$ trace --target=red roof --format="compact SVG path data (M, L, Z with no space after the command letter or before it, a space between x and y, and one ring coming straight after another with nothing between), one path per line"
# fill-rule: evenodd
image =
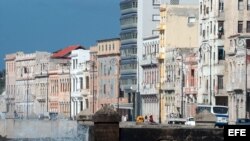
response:
M70 54L72 50L80 49L84 49L85 48L79 45L71 45L73 46L69 46L65 48L55 52L53 54L51 57L54 58L67 58L69 54Z

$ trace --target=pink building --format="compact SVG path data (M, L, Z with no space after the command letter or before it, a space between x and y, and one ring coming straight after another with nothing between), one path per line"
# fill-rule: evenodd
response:
M74 46L70 46L53 53L49 66L49 101L49 112L55 112L59 114L59 116L65 117L69 117L70 115L70 111L71 107L70 102L71 97L70 92L71 88L70 65L70 55L72 50L75 50L83 47L76 45Z
M197 54L193 53L192 53L186 57L184 61L185 61L185 84L183 92L185 94L184 98L185 108L185 112L187 117L190 116L194 117L196 112L195 110L196 108L197 100L197 96L198 90L197 92L198 83L197 85L198 77L198 59Z

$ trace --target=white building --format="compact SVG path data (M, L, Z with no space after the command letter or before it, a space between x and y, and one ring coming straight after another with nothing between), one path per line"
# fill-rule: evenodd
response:
M227 94L225 90L225 86L223 82L225 78L224 76L225 68L225 56L224 41L226 37L224 35L224 22L225 18L224 7L224 0L200 0L199 17L200 17L199 22L199 35L200 55L198 89L198 103L203 103L215 105L228 105Z
M143 55L150 56L150 55L149 51L148 54L143 54L144 50L143 39L155 35L153 36L158 35L159 31L156 28L159 23L160 19L160 8L161 0L146 1L144 0L138 0L138 9L137 14L138 18L137 25L137 54L138 58L137 59L137 67L139 66L137 77L137 85L132 87L132 89L138 91L136 92L141 92L143 89L142 85L139 85L143 82L139 80L141 79L139 78L143 78L143 71L141 65L143 59ZM144 108L139 104L138 107L137 114L141 114L143 112L139 110ZM139 95L137 103L140 103L142 102L140 97ZM154 115L153 117L156 119Z
M144 116L148 115L148 118L151 114L157 123L158 122L159 116L159 98L157 85L159 81L159 77L158 62L156 56L159 52L159 36L152 36L147 38L146 39L145 37L143 42L142 61L141 60L140 65L142 68L142 77L139 78L140 82L141 89L140 90L141 98L142 104L141 102L142 110L142 115Z
M75 117L80 111L87 108L88 100L87 96L89 95L89 77L88 66L87 62L89 61L90 55L89 50L82 49L72 50L70 57L71 57L71 67L70 71L71 83L71 117Z

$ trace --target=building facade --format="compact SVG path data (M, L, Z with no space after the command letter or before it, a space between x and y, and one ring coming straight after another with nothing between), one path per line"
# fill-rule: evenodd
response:
M147 1L143 0L138 0L138 10L137 14L138 19L137 24L137 68L137 77L136 81L137 85L135 87L131 87L134 88L132 89L137 91L136 103L135 110L136 115L141 115L142 113L142 100L140 92L143 90L141 83L140 78L143 78L143 73L141 65L141 63L143 59L143 55L151 56L150 55L149 51L147 54L143 54L144 48L144 38L147 38L153 36L157 36L159 32L156 28L159 23L160 19L160 12L159 10L161 2L160 0ZM154 118L156 118L156 114L155 116L153 115Z
M239 0L237 1L224 1L225 9L225 37L225 41L226 61L225 68L226 66L225 76L226 92L228 97L229 115L229 122L234 123L237 118L250 118L250 100L249 93L250 83L249 85L250 77L249 65L250 59L249 53L250 45L250 0Z
M90 89L89 102L89 106L92 112L95 113L98 109L98 97L97 93L98 83L97 84L98 80L98 71L97 73L98 68L97 55L98 51L98 47L97 46L94 46L90 47L90 59L87 66L89 67L88 70L89 70L90 80Z
M119 38L111 38L113 39L98 40L97 44L98 50L97 56L98 72L98 85L97 89L98 105L97 104L98 110L106 104L109 105L113 105L121 115L125 116L129 116L130 111L131 107L130 107L128 102L128 98L121 94L120 91L120 48L121 44Z
M35 57L36 65L34 69L34 75L35 79L34 81L36 96L34 105L35 109L35 113L36 115L43 114L43 115L47 113L48 111L48 85L49 85L48 81L48 77L49 63L51 54L46 52L42 53L37 54L36 59Z
M86 100L88 95L89 95L89 73L85 70L87 70L87 63L89 60L89 50L79 49L72 51L70 56L71 58L71 66L70 70L71 82L71 97L72 101L71 105L71 115L72 117L76 116L79 112L87 108L87 104L88 100Z
M224 1L222 0L206 1L208 0L200 0L200 5L199 12L200 18L199 23L199 31L200 29L199 36L200 51L199 76L199 90L198 103L204 103L212 105L228 105L227 95L225 89L225 85L223 85L224 79L225 79L224 75L225 69L225 51L224 42L226 38L224 34L226 31L224 26L225 22Z
M120 35L121 45L120 51L121 55L121 67L120 65L121 71L121 75L120 79L121 81L120 85L121 89L124 93L124 96L129 98L130 96L133 99L135 99L137 92L137 80L137 31L137 27L138 15L137 14L138 0L121 0L120 5L121 15L120 19L121 29ZM134 120L135 112L136 112L134 107L131 114L129 118L130 120ZM132 102L136 100L132 100L131 103L134 103Z
M159 83L159 75L158 62L156 56L159 52L159 36L151 36L153 37L144 38L143 43L142 59L140 62L140 66L142 69L142 77L138 78L139 79L141 83L139 84L141 87L140 91L141 99L141 107L142 107L141 111L141 115L150 117L148 116L152 115L156 122L159 122L159 98L158 91L157 87Z
M192 5L169 5L163 4L160 8L160 22L158 26L158 29L160 33L159 38L159 54L157 54L158 61L159 65L160 83L159 87L159 91L161 99L160 110L160 119L165 122L170 115L185 116L183 103L185 98L183 97L185 96L181 90L183 87L182 83L184 81L184 77L180 73L184 73L186 70L183 71L184 66L184 59L187 54L193 52L193 48L198 48L198 6ZM182 56L180 62L176 61L177 56ZM182 77L177 78L177 74ZM183 66L181 69L180 66Z
M6 86L5 84L6 96L7 97L6 101L7 107L6 105L7 111L7 115L12 116L14 116L13 115L15 108L15 104L16 82L16 67L15 61L16 57L16 53L12 53L14 54L7 54L5 58L5 63L6 73L5 80Z

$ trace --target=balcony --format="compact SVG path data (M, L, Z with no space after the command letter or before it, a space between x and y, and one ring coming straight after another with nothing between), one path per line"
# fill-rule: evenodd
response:
M37 100L37 101L41 102L45 102L47 98L46 95L43 95L39 94L39 96L38 94L36 98Z
M128 24L125 24L121 25L121 29L134 28L138 27L137 26L137 23L132 23Z
M156 54L156 58L159 60L163 60L164 58L164 53L162 52L160 52Z
M147 95L158 94L158 91L156 87L156 84L143 84L142 86L143 90L139 92L142 94L140 95Z
M143 55L143 59L140 64L143 66L155 64L159 63L158 62L155 56L153 55Z
M184 93L187 94L197 94L198 92L198 91L197 87L185 87L184 89Z
M121 12L122 15L130 13L136 13L137 12L137 8L136 7L132 7L127 9L122 9Z
M133 38L129 39L121 39L121 44L135 43L137 42L137 38Z
M90 96L90 89L81 89L80 91L82 96L87 97L89 94Z
M135 69L128 69L124 70L122 69L120 70L121 74L136 74L137 72L137 70Z
M157 27L158 30L163 31L161 30L166 30L166 24L162 23L160 23Z
M163 90L170 91L174 91L175 89L175 83L173 82L165 82L161 84L161 89Z

